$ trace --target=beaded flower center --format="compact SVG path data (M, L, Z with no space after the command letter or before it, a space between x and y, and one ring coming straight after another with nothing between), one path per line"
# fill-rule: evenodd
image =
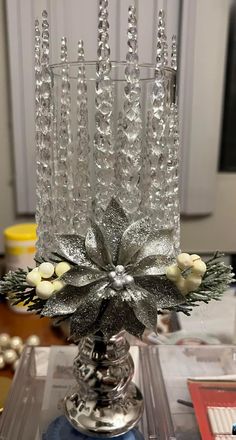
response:
M125 270L124 266L121 265L117 265L114 270L114 271L109 272L108 276L111 282L111 287L115 290L121 290L129 286L134 282L134 278L130 275L125 272Z

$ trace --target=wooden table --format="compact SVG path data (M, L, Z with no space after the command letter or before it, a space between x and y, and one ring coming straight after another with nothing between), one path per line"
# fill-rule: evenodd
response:
M67 343L61 332L60 329L52 327L52 321L48 318L41 318L37 315L32 314L28 313L17 313L9 309L8 305L5 303L0 303L0 333L6 332L11 336L19 336L25 341L30 335L34 334L38 335L41 341L41 345L63 345ZM0 372L0 376L12 377L13 374L10 368L6 368Z

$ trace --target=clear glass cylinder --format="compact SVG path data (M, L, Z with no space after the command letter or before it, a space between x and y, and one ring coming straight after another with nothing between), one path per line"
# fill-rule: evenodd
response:
M144 216L150 216L156 229L170 228L174 230L176 252L179 245L178 148L177 108L176 103L176 70L166 67L161 73L156 71L154 66L146 64L131 69L126 62L111 62L109 75L99 78L98 69L103 69L103 65L92 62L81 62L61 63L50 67L50 91L48 86L41 93L50 96L50 121L41 119L41 132L44 124L50 123L50 129L47 133L47 146L50 150L51 164L48 168L52 205L51 210L52 226L51 236L55 233L84 235L88 226L89 218L95 217L97 221L101 221L103 213L112 197L117 198L132 221ZM44 228L48 226L44 215ZM47 161L47 152L45 148L45 161Z

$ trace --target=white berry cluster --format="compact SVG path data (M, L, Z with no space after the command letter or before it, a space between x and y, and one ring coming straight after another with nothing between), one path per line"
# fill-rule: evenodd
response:
M176 260L176 264L171 265L167 268L166 273L167 278L173 282L183 295L185 295L195 290L200 286L202 282L202 278L206 271L206 265L199 255L195 254L190 255L186 253L182 253L177 256ZM185 277L182 274L182 272L187 270L189 269Z
M18 336L10 337L10 335L6 333L0 333L0 370L1 370L9 366L15 371L19 363L19 359L23 350L25 345L30 346L36 346L40 345L40 340L37 335L33 335L29 336L25 342Z
M70 265L66 262L62 262L58 263L55 267L52 263L44 262L34 269L27 274L26 281L29 285L36 288L36 295L40 298L44 300L48 299L52 294L62 289L65 284L58 278L70 269Z
M134 283L134 279L131 275L127 274L126 274L124 266L120 265L117 265L114 270L114 271L109 272L108 276L111 282L111 286L113 289L118 291L123 289L124 288L129 286Z

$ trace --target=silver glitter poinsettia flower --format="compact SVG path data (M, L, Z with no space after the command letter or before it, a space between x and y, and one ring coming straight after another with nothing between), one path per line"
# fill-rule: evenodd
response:
M104 214L101 226L92 221L85 238L77 235L58 235L56 238L59 254L75 265L60 278L67 284L62 290L51 297L47 302L42 312L42 316L56 317L71 316L71 336L75 339L100 331L109 338L123 329L140 338L145 328L156 329L157 316L158 310L169 308L183 302L183 297L173 283L166 278L165 273L166 268L170 263L172 250L172 232L168 230L162 230L156 233L152 233L150 221L147 217L130 224L122 207L116 200L112 199Z

